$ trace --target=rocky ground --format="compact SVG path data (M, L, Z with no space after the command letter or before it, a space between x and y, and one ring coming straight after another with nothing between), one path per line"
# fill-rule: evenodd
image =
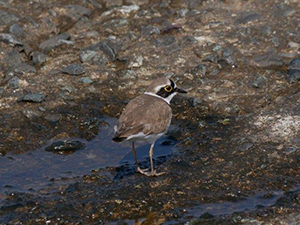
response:
M50 141L73 138L91 141L96 137L105 117L117 117L128 101L145 90L154 78L161 76L172 77L178 85L190 91L187 96L178 96L173 102L173 126L168 135L177 142L176 151L162 160L156 159L156 167L169 173L165 176L150 178L133 173L134 168L127 165L116 167L97 168L85 175L62 180L55 178L50 181L52 185L25 191L17 190L5 183L0 185L7 190L0 194L0 224L7 224L163 224L300 224L300 176L300 28L300 5L298 0L170 0L166 1L152 0L66 0L56 1L36 0L28 1L0 0L0 116L0 153L4 160L43 148ZM234 211L218 209L226 203L238 204L249 201L249 207ZM250 208L252 196L257 195L261 202ZM214 211L203 210L209 205ZM146 159L142 164L148 167Z

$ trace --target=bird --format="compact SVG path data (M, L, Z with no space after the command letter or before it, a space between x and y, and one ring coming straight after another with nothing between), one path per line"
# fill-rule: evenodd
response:
M159 173L154 170L153 159L153 150L155 142L158 139L167 131L172 119L172 111L170 105L172 98L178 93L188 93L185 90L178 88L173 80L165 77L161 77L154 80L148 87L144 93L131 100L127 105L121 115L115 128L115 132L112 140L115 142L131 141L132 145L132 151L137 169L138 172L147 176L159 176L165 174L165 172L161 172ZM144 170L140 168L136 155L135 142L147 142L151 144L149 153L151 168Z

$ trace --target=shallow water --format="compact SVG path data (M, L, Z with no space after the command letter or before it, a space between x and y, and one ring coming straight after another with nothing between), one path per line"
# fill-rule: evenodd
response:
M117 119L111 118L103 118L107 125L101 127L97 136L90 141L79 139L67 139L70 140L77 140L86 144L85 148L76 151L72 154L65 155L55 154L52 152L45 151L45 147L58 140L53 140L43 147L43 148L22 154L8 154L0 158L0 193L7 191L21 191L36 190L51 184L52 180L56 180L79 176L90 173L94 169L104 168L109 166L114 167L125 165L134 167L134 161L132 156L130 143L115 143L111 141L114 131L113 127L117 123ZM164 136L156 142L154 150L154 158L162 156L166 156L172 154L175 142ZM137 156L140 162L148 162L148 152L151 145L144 143L136 146ZM167 145L162 143L168 140Z

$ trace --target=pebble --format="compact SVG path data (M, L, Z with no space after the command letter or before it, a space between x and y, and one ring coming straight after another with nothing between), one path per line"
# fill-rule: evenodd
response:
M201 77L199 78L203 78L206 74L206 66L203 64L199 64L190 71L192 73L190 74L196 75Z
M220 65L221 64L224 63L229 65L233 67L236 67L236 60L234 56L230 55L229 56L223 57L217 61Z
M187 47L197 43L197 41L195 37L193 36L184 36L180 42L180 46L183 47Z
M41 113L40 112L36 112L32 110L23 110L22 113L25 117L29 119L33 119L37 118L41 116Z
M7 87L11 89L15 89L19 88L20 83L20 79L17 77L16 76L12 77L9 81L8 80Z
M61 72L67 74L77 76L85 73L85 71L84 67L78 64L74 63L75 64L72 64L66 67L62 68Z
M66 11L66 14L72 18L73 20L77 21L83 17L83 16L87 16L88 17L92 15L92 11L91 10L80 5L69 5L65 7Z
M32 66L27 63L17 63L19 64L15 65L14 70L15 73L23 74L30 73L36 73L36 71L35 67Z
M300 48L300 44L295 42L290 42L289 41L288 46L292 48L299 49Z
M279 67L284 65L284 61L283 60L280 56L275 53L268 53L263 55L255 57L253 60L255 66L262 68Z
M107 8L117 7L118 6L122 6L123 2L123 0L107 0L105 4Z
M141 29L141 34L146 36L154 34L159 34L160 32L159 28L155 26L142 26Z
M115 58L115 53L113 49L106 43L104 42L100 42L99 45L100 50L105 54L112 60L116 59Z
M25 33L22 27L17 24L13 24L10 28L10 33L18 37L24 37L25 35Z
M121 18L117 18L119 19L113 19L108 21L103 24L103 27L107 29L120 29L122 27L129 25L129 21L127 19Z
M183 18L184 16L185 18L186 14L190 11L187 9L181 9L179 12L179 16Z
M55 125L61 120L62 116L61 114L53 114L45 116L45 119L52 124Z
M23 46L23 43L18 40L14 35L6 33L0 33L0 41L5 42L3 43L9 44L13 46Z
M157 47L166 47L171 45L175 43L176 41L175 37L173 36L168 36L164 37L161 37L157 39L154 41L154 45Z
M240 144L239 150L242 151L246 151L252 148L254 145L252 142L247 142L243 143L241 146Z
M105 65L108 61L103 55L96 51L92 51L88 50L86 51L82 51L80 54L80 61L83 63L89 63L95 65Z
M165 55L169 55L172 54L172 53L177 51L180 50L180 46L176 43L175 43L171 45L166 48L164 52Z
M271 38L272 43L277 47L281 46L280 45L280 42L278 38L276 37L272 37L274 38Z
M212 54L207 56L201 61L205 62L208 62L217 63L219 58L217 54Z
M4 94L5 90L3 87L0 87L0 97Z
M245 24L249 22L257 20L261 18L260 14L254 13L250 14L249 14L241 17L235 21L235 24Z
M98 9L102 9L102 4L97 2L96 0L88 0L88 1L94 8Z
M62 40L66 40L70 39L70 34L68 33L63 33L59 35L58 35L47 40L43 42L39 45L39 47L43 52L47 53L52 50L58 47L64 43L60 41Z
M0 10L0 25L8 25L13 23L19 21L19 18L12 13L3 11L4 10Z
M47 58L47 56L45 54L38 51L34 51L36 52L32 52L31 57L31 58L33 65L41 65L46 62Z
M266 81L265 77L261 76L258 76L252 83L252 87L257 88L261 88L266 85Z
M55 153L62 154L69 152L74 152L81 149L85 147L85 143L79 141L71 140L64 140L62 141L58 141L53 143L45 148L45 150L51 152Z
M130 68L134 68L141 67L143 63L143 57L141 56L137 56L130 62L128 67Z
M116 56L116 51L111 45L111 44L105 42L107 41L101 41L101 42L91 45L88 46L83 49L82 48L82 52L84 52L88 54L96 54L92 52L85 52L87 51L91 51L98 52L100 50L106 55L108 56L110 60L114 60ZM88 57L90 56L85 56Z
M16 49L12 49L12 50L7 52L4 57L3 61L5 62L8 67L12 68L17 64L21 63L21 58L18 50Z
M288 68L287 72L286 77L289 83L293 83L297 81L300 81L300 59L298 58L296 58L292 60L289 65Z
M213 49L214 52L218 52L222 50L222 46L220 45L216 45Z
M124 79L136 79L137 75L135 71L133 70L127 70L123 76Z
M83 83L88 84L93 83L93 79L92 81L89 77L83 77L79 80Z
M46 95L38 93L33 93L35 94L28 94L20 98L18 101L33 102L41 103L41 102L45 100L46 96Z

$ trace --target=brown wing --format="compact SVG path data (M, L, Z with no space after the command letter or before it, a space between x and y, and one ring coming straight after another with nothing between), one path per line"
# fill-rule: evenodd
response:
M156 97L144 94L144 95L139 96L131 101L129 103L120 117L117 129L115 136L113 140L118 141L124 140L131 135L136 134L142 132L147 135L152 134L156 134L165 132L170 124L172 116L171 109L169 105L163 100Z

